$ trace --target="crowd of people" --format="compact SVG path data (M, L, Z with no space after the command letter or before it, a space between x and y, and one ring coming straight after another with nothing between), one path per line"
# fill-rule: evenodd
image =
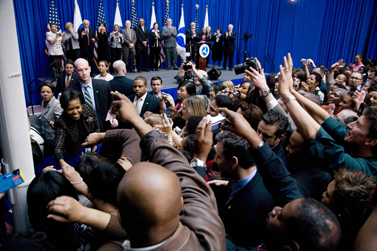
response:
M69 21L65 25L66 32L58 32L56 23L50 23L50 31L46 33L46 37L48 52L50 56L50 60L53 65L53 69L58 71L61 67L61 59L64 53L67 59L74 61L79 58L85 58L93 69L94 44L97 42L98 46L96 51L98 62L98 69L102 79L109 80L106 76L104 67L108 73L115 61L122 59L130 72L153 71L158 71L160 63L160 55L162 40L164 43L164 51L167 62L167 70L173 68L178 71L176 46L177 44L177 28L173 26L171 18L167 19L167 25L160 30L159 22L155 22L151 31L145 26L145 20L141 18L138 25L133 29L131 29L131 22L127 19L124 29L120 30L119 25L115 24L112 32L109 32L105 23L100 23L97 32L97 41L95 36L95 32L89 28L90 23L87 19L83 21L83 27L76 32L73 28L73 24ZM195 23L191 23L191 29L186 30L186 51L190 52L191 58L194 62L198 60L199 56L198 49L203 44L208 44L211 48L213 40L213 49L212 58L215 68L215 62L218 61L219 67L224 55L223 69L225 70L227 66L227 61L229 58L229 70L233 71L233 58L235 47L236 32L233 31L233 25L229 24L228 29L225 34L221 34L221 29L217 29L216 33L212 34L210 26L203 28L200 34L197 32ZM136 70L134 67L134 62L136 58ZM209 58L207 56L207 67ZM147 57L150 52L150 58Z
M278 74L273 73L266 77L260 63L245 70L243 83L236 87L230 80L212 84L205 72L197 69L194 62L184 62L178 74L177 100L163 91L163 80L157 75L149 83L143 75L132 79L127 76L127 61L120 60L121 50L131 61L136 48L137 68L147 70L148 64L145 60L149 38L156 53L151 69L156 70L157 51L162 39L176 35L176 28L171 26L171 19L160 33L158 22L150 33L141 18L140 26L130 31L130 22L126 20L126 28L120 32L118 27L109 35L105 29L98 29L104 37L111 37L111 63L114 75L109 74L109 64L104 55L100 63L100 74L92 79L90 58L83 56L81 44L91 46L90 30L78 31L81 57L64 62L65 71L58 76L56 87L49 83L43 83L40 87L43 109L39 121L30 117L31 132L40 127L40 133L31 134L33 146L42 157L52 156L58 165L46 167L30 184L27 195L28 213L33 232L16 236L3 247L23 250L99 250L377 250L377 200L376 195L377 159L377 94L376 61L364 58L362 54L356 55L354 63L346 63L341 59L329 68L323 65L318 66L310 59L303 59L301 65L294 69L290 54L286 56ZM193 29L188 31L187 38L204 43L212 40L216 42L235 39L235 35L230 24L224 37L219 28L213 36L208 29L198 36ZM76 35L64 33L60 42L71 40L72 55L76 55L73 39ZM173 55L167 66L178 69L174 60L174 52L165 41L168 56ZM213 53L214 60L221 62L220 53ZM35 156L35 165L42 161ZM229 51L230 68L232 55ZM148 83L152 90L148 92Z

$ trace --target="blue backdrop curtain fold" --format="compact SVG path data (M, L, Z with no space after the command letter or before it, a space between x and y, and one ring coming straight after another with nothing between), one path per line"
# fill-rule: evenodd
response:
M225 32L229 23L233 24L237 35L234 62L239 63L243 61L243 53L245 49L245 41L241 39L246 31L253 35L246 44L246 49L250 55L259 59L266 72L271 72L272 68L268 64L264 65L265 54L269 54L276 66L275 72L279 71L278 66L283 62L282 58L291 51L294 61L295 67L299 67L301 58L312 58L318 66L322 64L329 66L341 57L347 62L351 62L356 54L366 52L366 58L377 58L377 45L375 39L377 35L377 17L376 12L377 2L368 0L319 0L315 1L303 0L236 0L229 1L221 0L174 0L169 3L170 15L174 26L178 27L181 13L181 3L184 7L185 23L186 28L195 20L196 12L195 5L199 4L199 30L203 26L206 9L208 4L209 24L212 28L213 33L218 27ZM14 0L17 29L26 101L30 105L27 84L45 68L49 65L49 59L45 52L45 36L50 0L31 1L27 0ZM152 2L154 2L157 20L162 28L166 6L166 0L135 0L135 6L138 18L144 17L148 28L150 24ZM78 0L82 18L90 20L90 27L95 30L100 0ZM73 22L74 6L74 0L55 0L63 31L65 22ZM112 32L116 5L116 0L103 0L103 4L108 30ZM127 20L131 20L132 0L118 0L123 23ZM32 94L33 104L41 104L40 96L38 92ZM41 83L37 81L32 88Z

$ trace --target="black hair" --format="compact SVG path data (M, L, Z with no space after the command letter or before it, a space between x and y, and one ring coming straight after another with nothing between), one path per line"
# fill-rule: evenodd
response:
M220 108L227 108L232 111L234 110L233 102L231 98L229 96L225 95L218 95L213 99L216 101L216 105Z
M355 56L359 56L362 60L364 57L364 55L362 54L358 54Z
M146 87L147 84L147 82L146 78L142 76L139 76L135 78L134 81L142 81Z
M99 160L96 167L90 172L89 177L87 182L88 190L93 198L96 198L104 201L116 206L117 204L117 188L122 178L125 173L125 170L119 166L113 164L109 161L105 160Z
M27 193L28 214L30 223L35 231L46 231L48 242L60 248L56 250L72 250L72 236L74 235L73 226L70 224L58 222L47 218L48 213L47 208L48 203L60 196L68 196L78 200L76 189L73 186L62 174L54 171L48 171L40 174L35 177L29 186Z
M73 60L69 59L67 59L64 64L65 67L67 64L72 64L70 65L74 66L74 64Z
M300 70L296 72L298 80L299 78L301 82L306 82L307 79L306 74L304 70Z
M195 134L196 129L200 122L203 118L204 117L198 116L192 116L188 119L187 124L188 134L191 135L191 134Z
M52 83L48 82L43 82L40 84L39 91L41 92L42 87L45 86L49 87L51 90L53 94L55 90L55 87Z
M189 96L195 96L196 94L196 89L195 85L192 81L188 81L188 83L184 86L186 86L186 90ZM184 82L186 82L185 80Z
M216 31L219 30L220 30L220 33L222 33L222 30L219 28L217 28Z
M192 155L193 155L193 144L195 135L193 134L191 134L187 136L186 139L185 146L184 144L183 149ZM210 151L207 157L206 162L213 160L215 158L216 152L215 148L212 146Z
M377 139L377 106L371 106L365 110L363 115L371 122L371 126L369 128L369 132L367 136L372 138ZM373 149L374 154L376 154L377 152L377 144Z
M288 118L283 114L277 111L270 110L272 111L269 111L262 116L262 120L268 125L277 125L277 129L274 136L279 137L284 134L285 134L286 131L289 123Z
M315 72L312 71L310 74L310 75L314 75L316 79L316 82L321 83L322 79L321 75L319 73Z
M220 83L216 83L212 85L213 88L216 95L218 94L216 93L223 91L221 90L225 89L223 85Z
M162 85L163 81L159 76L155 76L151 78L151 84L153 80L160 80L160 81Z
M160 26L158 22L155 22L152 27L154 28L155 24L157 24L159 28L159 26Z
M61 107L65 110L67 109L70 101L74 100L79 99L81 104L83 104L83 97L82 93L79 92L75 90L71 89L65 89L60 98Z
M275 85L278 81L278 74L274 73L273 73L269 74L269 75L266 80L267 84L270 89L270 90L272 93L275 87Z
M230 161L233 157L237 157L239 165L243 168L247 169L255 165L255 162L251 154L251 149L249 142L245 139L235 134L228 131L224 131L216 136L217 143L221 142L223 146L223 150L222 154L223 154L226 160Z
M349 85L349 84L345 87L348 87L350 89L349 92L354 92L358 89L353 85Z
M82 155L81 156L75 166L75 170L79 173L82 178L83 178L84 182L87 182L91 172L97 165L99 161L100 160L96 154L92 153L86 153Z
M361 66L359 69L359 73L361 68L362 72L360 73L365 74L369 73L368 72L368 68L365 66Z
M106 23L102 22L98 24L100 25L98 26L103 25L105 27L106 27Z
M340 88L346 90L348 89L344 86L344 85L336 83L332 85L338 87L336 88Z
M324 65L320 65L319 67L321 71L321 73L327 74L326 73L328 72L328 68Z
M299 246L301 250L312 251L319 250L324 251L337 250L341 235L341 228L337 217L331 212L329 208L316 200L311 198L301 200L303 201L297 206L295 215L286 219L284 227L289 239L294 240Z

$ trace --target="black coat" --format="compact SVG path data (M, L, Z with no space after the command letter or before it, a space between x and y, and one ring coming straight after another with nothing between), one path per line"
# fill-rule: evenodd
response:
M224 50L235 50L235 46L236 32L234 31L233 30L230 36L229 34L227 38L224 34L224 42L225 40L223 47Z
M264 185L263 179L257 170L256 174L248 184L236 193L232 199L226 204L229 197L229 186L221 187L211 186L214 190L217 201L219 213L225 227L226 233L230 235L233 241L236 245L245 247L250 246L255 247L264 242L264 234L263 229L265 228L267 215L274 208L274 202L272 197Z
M92 79L94 99L96 110L96 112L97 118L101 128L101 131L105 131L107 129L106 122L106 117L111 105L113 98L112 98L110 86L108 82L104 80L94 79ZM84 95L84 93L82 93L80 82L77 80L72 84L67 87L68 88L78 91ZM84 105L85 101L83 98L82 102Z
M63 72L57 76L57 83L55 91L55 97L57 98L59 94L59 93L63 92L66 87L65 79L66 75L66 72ZM72 76L70 81L69 84L70 85L75 82L78 78L77 74L73 73L72 72Z
M224 36L222 35L221 34L217 40L216 35L216 34L212 36L211 41L214 41L212 48L212 60L216 61L220 61L223 59L222 56L223 52L223 48Z
M138 25L134 28L137 38L136 47L140 48L144 48L143 41L148 41L149 39L149 30L144 24L144 31L140 25Z
M114 76L114 78L108 82L112 91L117 91L125 95L125 96L129 96L133 94L134 94L133 85L133 80L126 78L128 77L122 76Z
M148 93L144 101L141 111L140 116L142 117L146 111L150 111L150 112L159 114L160 112L160 107L158 98ZM135 94L134 94L128 97L132 103L133 102L135 98Z
M82 37L81 38L81 33L85 30L84 28L80 28L78 31L79 38L80 50L84 52L86 52L92 50L93 50L93 45L95 44L91 41L93 37L94 39L95 37L95 32L91 29L89 27L89 40L90 45L88 45L88 41L87 34Z

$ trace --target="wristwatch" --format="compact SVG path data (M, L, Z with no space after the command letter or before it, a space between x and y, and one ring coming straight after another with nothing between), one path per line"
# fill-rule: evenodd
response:
M206 163L203 161L197 158L193 158L195 159L192 159L190 163L191 167L199 166L200 167L206 168Z
M263 98L264 97L268 96L271 92L269 88L268 90L263 90L262 93Z

